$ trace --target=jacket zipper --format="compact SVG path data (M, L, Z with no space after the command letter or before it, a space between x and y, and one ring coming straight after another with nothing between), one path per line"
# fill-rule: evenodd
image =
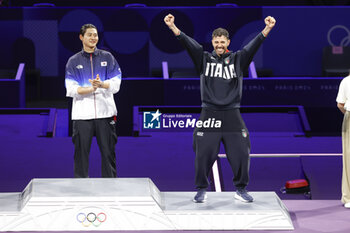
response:
M93 64L92 58L92 54L91 52L90 57L91 68L91 72L92 78L91 76L92 81L94 79ZM97 119L96 106L96 97L95 92L93 92L94 98L94 107L95 115L95 119Z

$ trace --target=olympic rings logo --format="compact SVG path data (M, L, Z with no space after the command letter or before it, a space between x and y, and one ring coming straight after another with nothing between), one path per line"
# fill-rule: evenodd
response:
M91 212L86 215L85 213L78 213L76 217L77 221L83 225L84 227L88 227L92 225L96 227L100 226L101 224L107 220L107 216L106 214L102 212L96 215L95 213Z
M349 45L350 41L350 30L346 27L343 25L336 25L329 29L327 36L328 42L332 47L337 46L331 41L331 37L330 39L332 32L336 29L343 29L347 34L341 41L339 46L344 47Z

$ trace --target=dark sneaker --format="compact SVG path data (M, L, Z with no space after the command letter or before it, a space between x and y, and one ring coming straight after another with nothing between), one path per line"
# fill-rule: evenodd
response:
M253 202L253 197L247 193L246 189L237 189L236 193L234 197L236 198L234 199L240 200L240 201L248 203L249 202Z
M199 189L193 200L196 203L202 203L206 201L207 197L206 193L206 189Z

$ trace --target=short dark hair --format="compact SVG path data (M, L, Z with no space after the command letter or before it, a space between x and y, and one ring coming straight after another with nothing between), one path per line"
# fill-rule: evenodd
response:
M95 26L92 24L85 24L81 27L80 31L80 35L84 36L84 34L85 34L87 29L92 28L96 29L97 30L96 26Z
M229 33L226 29L222 28L218 28L214 30L212 34L212 38L223 36L225 36L228 40L229 38Z

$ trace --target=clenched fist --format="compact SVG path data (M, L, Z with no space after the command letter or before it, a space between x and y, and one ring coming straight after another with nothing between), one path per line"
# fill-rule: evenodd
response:
M272 29L275 25L276 21L274 17L268 16L267 16L264 21L267 27L271 28Z
M174 21L175 21L175 17L171 14L167 14L169 15L165 16L164 20L165 24L169 27L169 29L173 31L173 32L177 37L180 33L180 30L176 27Z
M166 25L170 28L174 26L175 17L173 15L169 14L166 16L165 15L164 21Z

